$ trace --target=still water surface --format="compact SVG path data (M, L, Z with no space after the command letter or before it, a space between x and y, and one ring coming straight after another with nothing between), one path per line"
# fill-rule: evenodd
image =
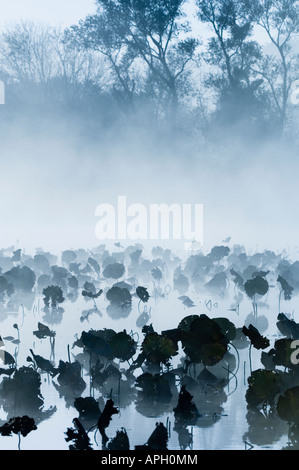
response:
M210 414L199 419L198 424L187 429L193 437L192 450L235 450L247 448L249 424L246 418L247 410L245 396L249 371L248 348L239 351L240 365L236 377L232 377L228 385L224 389L224 400L220 401L220 407L215 408L217 416ZM137 299L133 299L132 311L127 318L114 319L110 317L106 310L107 303L103 297L97 303L100 313L94 313L82 322L81 313L94 305L92 300L87 301L79 296L76 302L66 301L63 305L64 311L60 322L48 326L56 332L54 362L57 366L59 359L68 360L67 345L71 346L71 357L76 356L80 351L72 346L76 337L80 337L82 330L111 328L118 332L124 329L138 333L139 339L143 337L141 329L136 326L138 316ZM211 317L227 317L238 327L242 327L246 321L247 316L252 313L251 303L244 299L238 313L230 311L232 304L230 296L223 299L209 299L194 292L189 293L196 307L188 308L181 305L176 292L171 292L167 297L157 302L151 299L151 322L157 332L176 327L181 319L188 315L205 313ZM66 429L72 426L72 419L79 416L77 410L63 399L53 386L52 380L43 372L41 389L44 400L44 409L57 408L53 415L39 424L38 429L22 439L22 450L59 450L68 449L68 444L65 440ZM137 445L145 444L148 438L155 428L155 422L169 423L170 434L168 449L180 449L177 432L173 430L174 420L171 410L157 414L151 406L140 408L136 407L134 401L127 405L122 404L121 392L112 398L120 411L119 415L114 415L107 431L108 438L114 437L118 429L126 428L132 449ZM14 322L19 325L20 341L17 358L18 365L29 364L25 361L31 348L38 354L50 359L51 351L48 339L40 340L33 335L33 330L37 329L38 322L45 323L42 296L35 296L27 306L20 305L14 312L2 311L1 326L1 337L16 336L16 331L13 327ZM268 326L264 332L273 342L280 335L275 325L277 313L277 292L269 292L266 301L259 308L259 316L267 318ZM262 427L256 434L255 449L281 449L287 442L287 429L278 439L268 442ZM0 438L0 450L17 448L17 436ZM99 434L90 433L91 441L94 449L101 449L101 442ZM259 368L260 351L252 350L252 369ZM86 369L82 374L87 386L82 396L90 396L89 379ZM5 349L13 355L16 350L16 345L5 341ZM296 310L296 298L287 304L288 311ZM1 407L0 417L4 423L6 415ZM205 415L205 410L200 410L201 415ZM258 439L258 432L263 436Z

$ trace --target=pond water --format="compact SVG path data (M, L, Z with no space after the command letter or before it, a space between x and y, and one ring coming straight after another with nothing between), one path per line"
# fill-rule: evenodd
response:
M82 363L81 375L86 384L81 397L93 396L98 401L101 411L110 394L109 386L98 389L91 387L88 363L82 354L82 348L73 345L83 331L109 329L119 332L125 330L132 333L140 346L144 337L141 326L137 325L140 313L145 307L150 314L147 324L152 324L155 331L159 332L176 328L181 320L187 316L205 314L210 318L227 317L238 329L254 321L252 303L246 295L240 295L231 278L224 292L218 295L202 288L200 284L191 282L185 294L192 300L195 306L186 307L179 298L182 293L174 289L173 278L174 269L181 264L176 261L168 271L164 270L164 277L159 284L159 295L156 285L148 272L135 280L134 290L139 285L146 286L151 297L145 305L133 294L131 311L122 317L112 316L105 293L117 281L101 277L96 279L90 275L78 276L79 284L76 294L72 299L67 299L60 305L61 311L58 317L45 312L42 292L35 286L30 294L17 290L2 307L0 333L4 343L4 349L16 358L17 367L33 365L27 360L31 350L58 365L59 361L77 360ZM279 418L275 418L271 427L271 418L264 410L249 415L245 396L248 385L247 380L250 373L249 350L248 346L238 350L238 355L233 347L229 347L229 353L233 355L236 367L229 371L224 369L223 364L211 367L209 371L228 379L223 387L218 388L208 384L190 391L201 415L196 424L188 425L181 433L176 429L173 411L178 399L177 395L167 402L155 403L141 399L134 385L121 382L119 388L112 390L112 398L120 413L113 415L106 432L109 439L113 438L118 430L125 428L132 448L145 444L158 423L162 422L169 430L168 448L174 450L182 449L182 442L190 441L186 449L201 450L243 450L252 446L256 449L282 449L288 443L288 424ZM25 450L67 450L70 444L65 439L65 431L73 426L73 419L80 415L74 405L75 396L64 396L57 384L57 378L40 371L44 416L38 422L37 429L22 439L21 447ZM259 298L257 327L261 333L269 338L271 345L282 335L276 327L279 291L276 282L277 274L274 269L267 277L270 287L266 296ZM88 279L93 281L105 291L96 301L97 310L93 310L95 300L81 296L84 283ZM33 333L40 322L56 332L54 348L51 347L49 338L39 339ZM295 319L298 311L298 300L295 294L289 301L281 300L281 311L288 313ZM0 436L0 450L17 448L18 436L7 437ZM251 370L261 368L261 351L251 348ZM95 449L102 449L101 435L93 431L89 433L91 445ZM9 414L0 399L0 417L2 424L15 413L10 409ZM184 354L180 348L179 354L171 359L171 369L178 367ZM218 263L207 276L209 280L216 271L227 270L227 266ZM131 273L126 274L119 281L133 282ZM29 256L20 264L33 266ZM14 344L9 336L17 338L19 333L20 344ZM136 378L143 371L139 368L134 371ZM121 363L119 367L128 368L128 363ZM18 332L13 325L18 324Z

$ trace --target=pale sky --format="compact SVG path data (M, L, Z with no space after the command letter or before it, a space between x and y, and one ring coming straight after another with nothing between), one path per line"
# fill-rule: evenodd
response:
M96 9L95 0L0 0L0 28L8 26L12 23L29 20L36 22L45 23L56 26L67 27L77 23L80 19L84 19L89 14L95 13ZM193 4L189 4L186 9L189 15L193 28L194 33L198 26L198 21L196 17L196 10ZM201 25L198 30L199 36L204 39L210 36L212 32L208 27ZM268 37L267 39L261 30L256 31L256 38L262 43L268 43Z
M87 15L95 12L95 0L0 0L0 26L22 20L31 20L37 22L44 22L54 25L69 26L76 23Z

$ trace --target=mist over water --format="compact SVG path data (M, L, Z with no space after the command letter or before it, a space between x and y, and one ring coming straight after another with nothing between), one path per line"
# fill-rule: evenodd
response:
M10 135L2 140L0 187L1 203L0 214L4 224L0 237L2 247L16 245L27 250L33 250L39 246L56 251L73 247L91 248L102 242L95 237L96 216L95 211L98 204L109 203L117 209L117 198L122 195L126 196L128 204L138 203L147 206L151 204L204 204L204 252L227 237L232 237L232 243L243 244L250 250L290 250L294 253L297 246L297 229L296 210L298 206L298 194L296 190L298 163L294 149L288 148L287 143L279 145L275 144L243 146L236 150L232 142L232 150L206 149L200 145L177 139L175 135L159 139L152 131L140 132L133 127L126 135L109 133L97 142L91 142L87 136L71 127L56 129L41 133L14 126ZM156 243L169 244L159 239Z

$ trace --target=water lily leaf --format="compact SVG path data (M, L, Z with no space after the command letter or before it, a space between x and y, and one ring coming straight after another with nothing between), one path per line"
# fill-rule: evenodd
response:
M166 374L151 374L147 372L137 377L135 384L137 388L141 390L142 397L156 402L163 401L163 403L171 401L172 394L168 377Z
M118 263L114 263L106 266L103 272L103 276L106 278L118 279L122 277L123 276L125 272L125 268L123 264Z
M172 340L155 332L146 335L141 346L141 350L145 357L148 362L152 364L169 364L170 359L178 353L176 346Z
M111 347L109 343L99 336L94 334L90 332L84 332L83 330L81 337L83 343L86 348L92 352L111 359L113 358L113 352Z
M270 342L269 342L268 338L262 336L256 328L251 324L250 324L248 328L245 325L242 330L243 334L249 338L253 346L257 349L265 349L270 346Z
M278 319L277 324L276 322L277 327L282 334L288 337L290 337L294 339L299 339L299 324L294 321L294 320L290 319L283 313L279 313L277 319Z
M275 370L275 351L276 350L272 349L268 352L262 351L261 356L261 362L267 371L268 370Z
M157 267L156 267L152 269L151 274L154 279L158 281L162 279L163 275L161 270Z
M75 428L68 428L65 434L66 434L66 439L65 437L66 442L68 442L72 441L74 443L69 446L70 451L71 450L81 450L79 451L85 450L83 451L89 450L87 451L93 450L90 443L90 439L86 431L81 423L78 418L74 418L73 421Z
M193 397L187 390L185 385L183 385L180 391L177 406L173 409L175 418L176 422L177 421L182 425L194 425L200 416L200 414L196 406L193 401Z
M195 306L194 302L187 296L183 295L185 296L181 296L177 299L181 300L181 301L186 307L190 308Z
M86 385L82 377L82 371L81 365L78 361L70 362L65 362L61 360L59 361L58 370L59 374L57 378L58 383L63 387L67 386L71 389L73 394L79 395L85 390Z
M115 286L110 289L106 292L106 297L112 305L119 306L123 308L128 308L131 306L132 300L132 296L127 288L125 288L115 287Z
M142 328L146 325L150 318L150 313L147 311L143 311L139 316L136 321L136 325L138 328Z
M41 391L41 378L39 373L30 366L24 366L14 370L14 374L8 379L4 378L2 382L2 387L0 391L1 402L5 411L9 411L14 408L14 414L26 414L35 411L36 414L42 407L44 402Z
M233 277L233 282L240 288L242 288L244 285L244 280L242 276L237 272L233 269L230 269L230 272Z
M226 246L214 246L208 256L210 257L213 262L217 262L224 258L228 256L230 252L230 248Z
M287 300L291 300L293 291L294 291L294 287L291 286L283 277L279 275L277 279L277 282L280 283L281 288L284 294L284 299Z
M257 294L263 296L267 293L269 289L269 285L267 281L264 277L260 276L257 276L253 279L249 279L244 285L245 291L248 296L248 297L252 298Z
M111 451L121 451L130 450L130 445L128 436L126 431L123 427L120 431L118 429L116 432L116 436L108 443L107 448Z
M182 330L181 337L182 346L185 353L192 363L203 363L208 366L216 365L223 357L227 351L227 346L229 341L222 332L220 327L216 321L204 315L198 316L190 316L183 319L177 327Z
M42 294L44 295L44 299L43 300L46 307L56 308L57 304L59 304L63 303L65 299L63 295L63 292L60 286L55 285L51 285L43 289Z
M228 284L228 280L227 276L225 272L219 272L221 273L216 273L211 280L204 285L205 288L211 293L216 295L222 292L226 289Z
M140 300L145 303L149 301L150 296L146 288L141 286L138 286L136 289L136 293Z
M50 374L54 377L56 374L57 376L58 371L54 366L52 362L47 359L46 359L41 356L34 353L32 349L30 349L31 354L38 368L45 372L46 372Z
M222 334L226 337L229 342L233 341L236 337L236 333L237 333L235 325L232 322L226 318L218 317L220 318L214 318L214 320L220 327Z
M168 438L168 432L166 428L163 424L164 423L156 423L156 427L154 431L149 438L147 442L148 448L151 450L167 450Z
M237 349L243 349L248 347L250 343L249 342L247 336L245 336L242 330L242 327L238 327L237 329L236 327L236 336L232 343Z
M100 274L100 266L99 264L94 258L90 257L87 259L88 264L93 268L93 270L98 274Z
M114 357L119 359L122 361L127 361L133 357L136 352L137 344L131 336L124 331L117 334L111 339L110 343L113 353Z
M97 299L103 292L103 291L101 288L98 292L94 293L90 292L91 291L83 290L82 292L82 296L84 297L88 297L93 299Z
M4 350L1 350L0 353L0 361L2 361L4 365L8 365L11 366L15 364L15 360L13 356L11 354Z
M184 274L180 273L180 274L173 278L173 289L177 291L182 295L188 291L189 287L189 281L188 279Z
M4 274L6 280L13 285L15 289L19 289L25 292L30 292L33 288L36 280L36 276L33 270L26 266L16 266L11 269Z
M199 316L197 315L190 315L188 316L187 316L181 320L178 326L178 329L184 331L188 332L191 330L191 326L193 321L199 318Z
M13 345L14 344L18 344L16 345L20 344L20 340L19 339L16 339L12 340Z
M49 327L45 325L40 322L38 322L38 330L34 331L33 332L33 333L37 338L42 339L48 337L52 338L56 336L56 335L55 331L51 330L50 329Z
M267 403L272 404L275 398L280 392L280 388L282 383L282 379L280 373L276 371L259 369L254 371L253 371L248 379L248 388L246 392L246 398L248 405L255 407L261 405L261 406Z
M294 423L299 424L299 386L295 386L286 390L283 394L279 396L276 408L278 414L280 418L290 423Z
M83 421L84 420L90 421L92 420L95 422L99 417L101 413L98 402L92 397L79 397L75 399L74 404L75 409L79 412L79 419Z
M12 418L6 423L0 427L0 434L3 436L11 436L13 432L15 434L20 434L24 437L25 437L32 431L37 429L34 419L27 416Z

